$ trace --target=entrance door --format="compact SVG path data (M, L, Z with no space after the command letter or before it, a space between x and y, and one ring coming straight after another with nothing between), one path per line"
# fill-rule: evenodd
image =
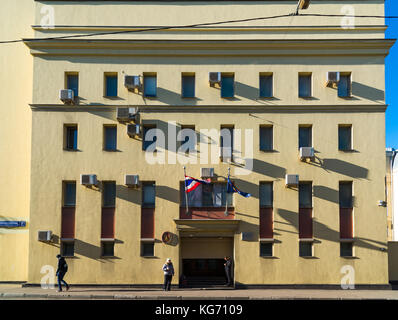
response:
M233 257L233 238L231 237L217 238L211 237L200 237L196 238L181 238L181 255L182 285L191 286L205 286L222 285L226 283L226 277L224 267L225 262L224 257L227 256Z

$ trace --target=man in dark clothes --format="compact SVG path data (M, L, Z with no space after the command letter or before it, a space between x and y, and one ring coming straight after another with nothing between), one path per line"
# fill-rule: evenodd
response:
M225 260L226 261L224 265L225 267L225 271L227 279L227 283L226 286L231 286L232 284L232 261L230 257L226 255Z
M62 286L61 282L63 282L66 287L67 292L68 291L70 287L63 279L68 269L68 268L67 264L65 260L62 256L58 254L56 257L58 258L58 267L56 273L57 278L58 276L58 288L57 292L62 292Z
M173 275L174 275L174 270L173 265L170 258L169 257L166 261L166 263L164 264L162 269L164 273L164 291L170 291L171 284Z

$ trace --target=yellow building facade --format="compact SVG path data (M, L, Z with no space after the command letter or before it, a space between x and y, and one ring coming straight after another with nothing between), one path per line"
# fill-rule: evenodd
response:
M162 264L171 257L176 272L173 284L219 283L224 278L223 257L231 256L234 264L233 277L236 286L297 285L388 285L387 222L385 208L378 203L385 199L385 99L384 60L394 42L384 37L386 27L381 19L363 18L353 21L343 17L289 16L296 8L296 1L188 1L184 2L104 1L83 2L55 1L27 1L27 7L34 6L34 22L24 20L24 29L12 35L15 39L23 35L25 46L6 47L7 55L21 54L20 64L4 94L23 117L14 114L1 130L23 150L3 145L2 175L13 182L2 190L1 214L9 211L10 220L27 220L27 228L3 229L0 248L9 260L18 264L16 274L5 260L0 263L0 281L43 282L43 265L55 266L57 253L65 255L69 264L68 279L71 284L104 284L157 285L163 282ZM384 15L384 0L367 3L352 1L312 1L305 14L329 14ZM212 169L211 184L199 186L199 198L189 198L187 215L184 187L184 166L187 175L198 179L207 177L204 168ZM193 129L195 154L175 149L176 136L181 129ZM228 171L237 188L252 195L246 198L235 192L229 204L225 193ZM220 148L229 140L219 136L222 128L233 134L231 154L221 159ZM155 153L150 152L147 133L158 128ZM122 108L134 108L135 118L121 119ZM22 94L16 83L22 72L28 89ZM126 175L138 176L139 183L133 187L126 186ZM60 91L70 89L77 97L60 100ZM86 186L82 175L94 175L99 182ZM49 241L38 240L39 231L52 231ZM283 15L272 19L234 20ZM141 85L136 89L130 89L139 78ZM287 179L297 180L288 186Z

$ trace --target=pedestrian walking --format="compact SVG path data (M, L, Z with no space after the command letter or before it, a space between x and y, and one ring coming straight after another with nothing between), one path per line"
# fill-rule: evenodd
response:
M58 276L58 288L57 292L62 292L62 284L63 282L66 287L67 292L68 291L70 287L63 278L68 270L68 266L66 262L65 258L58 254L56 257L58 258L58 267L56 273L57 278Z
M226 262L225 261L224 267L225 265L225 271L227 279L226 287L227 286L231 286L232 284L232 261L230 257L228 256L227 256L224 258Z
M169 257L166 261L166 263L164 264L162 269L164 273L164 291L170 291L171 284L173 275L174 275L174 268L170 258Z

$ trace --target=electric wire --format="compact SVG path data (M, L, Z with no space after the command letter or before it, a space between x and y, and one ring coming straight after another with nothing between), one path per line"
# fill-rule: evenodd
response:
M195 28L207 26L214 26L224 24L233 23L237 23L253 21L276 19L291 17L329 17L362 18L389 19L398 19L398 16L363 15L324 14L318 14L314 13L308 14L297 14L293 13L291 14L287 14L263 17L248 18L242 19L213 22L201 23L188 25L176 26L169 26L149 28L134 30L113 31L105 32L100 32L88 34L81 34L61 36L54 37L36 38L28 39L8 40L0 41L0 44L6 44L24 42L33 42L55 40L70 39L108 35L136 33L155 31L170 30L176 29L191 28Z

